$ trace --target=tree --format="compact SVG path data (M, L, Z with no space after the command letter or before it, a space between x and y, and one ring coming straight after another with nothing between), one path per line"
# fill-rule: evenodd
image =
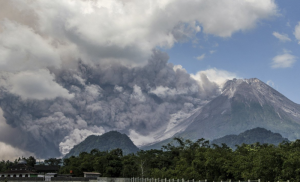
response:
M130 155L123 156L122 161L123 168L122 171L122 177L133 177L138 176L138 166L136 162L137 160L137 156L134 154L128 154Z
M30 167L34 167L34 166L36 163L36 159L32 156L30 156L30 157L26 159L25 157L25 159L27 163L27 165L32 166Z
M123 155L122 150L122 149L117 148L119 149L115 149L111 151L110 151L106 157L108 164L105 171L107 176L110 177L120 177L121 175L123 164L122 166L122 161L121 159Z

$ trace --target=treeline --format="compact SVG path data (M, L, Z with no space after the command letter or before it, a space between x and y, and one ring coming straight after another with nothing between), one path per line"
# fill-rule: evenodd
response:
M135 154L123 155L121 149L116 149L109 151L101 151L94 149L89 153L83 152L77 157L73 156L63 160L63 165L60 169L59 173L64 174L73 174L77 176L83 176L83 172L100 172L101 176L110 177L132 177L180 179L190 179L201 180L206 179L210 181L223 180L229 179L234 180L261 179L261 181L279 181L283 180L300 181L300 139L293 142L284 142L276 146L269 144L260 144L258 143L250 145L243 144L237 147L235 151L224 144L220 146L216 145L210 145L208 141L201 139L195 142L176 138L174 144L169 144L165 146L160 150L154 150L140 151ZM2 172L11 165L16 164L18 160L13 162L5 161L0 162L0 168ZM53 165L60 163L60 159L53 158L44 161L48 164ZM32 166L32 156L30 159L26 159Z
M210 181L217 180L225 180L229 179L236 180L259 179L263 181L276 181L285 180L300 181L300 139L293 142L284 142L277 146L270 144L261 144L257 143L252 145L243 144L237 147L234 151L223 143L222 146L214 145L210 145L208 140L200 139L195 142L188 140L184 140L176 138L176 145L170 144L163 147L162 150L156 150L140 151L135 154L122 156L122 149L116 149L109 152L102 152L95 149L89 153L83 152L77 157L73 156L64 160L64 166L61 168L60 173L68 173L71 171L78 176L82 176L82 172L89 171L99 172L106 177L143 177L147 178L192 179L198 180L202 179L206 179Z
M8 160L6 161L2 160L1 162L0 160L0 172L4 172L8 171L11 167L18 164L18 160L19 161L22 159L20 158L16 159L13 162ZM43 163L39 163L39 165L58 165L62 163L62 159L53 158L49 158L49 159L43 161ZM24 159L27 163L28 166L35 167L33 166L37 164L35 157L31 156L27 158L21 158Z
M0 163L0 172L4 172L10 169L10 167L11 167L17 164L20 159L21 161L21 158L19 158L17 159L14 160L16 161L12 161L14 162L8 160L6 161L2 160ZM31 156L27 158L22 158L23 159L27 162L27 165L33 167L36 163L36 159L32 156Z

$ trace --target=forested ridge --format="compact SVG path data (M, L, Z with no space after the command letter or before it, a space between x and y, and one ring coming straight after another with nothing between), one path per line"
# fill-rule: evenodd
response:
M95 171L100 172L102 176L123 177L169 178L180 179L196 179L194 180L206 179L210 181L215 180L223 180L230 179L234 180L253 179L260 179L263 181L293 180L300 181L300 139L293 142L285 141L277 146L270 144L260 144L258 143L250 145L243 144L237 147L234 151L225 144L219 146L214 144L210 145L208 140L200 139L195 142L178 138L175 139L179 145L170 144L163 146L162 150L154 150L140 151L135 154L122 155L122 150L116 149L109 152L101 152L95 149L89 153L83 152L77 157L71 157L64 160L64 165L61 169L60 173L68 173L71 169L78 175L82 175L82 171Z
M73 156L63 160L63 165L60 170L60 173L70 173L71 170L77 176L83 176L83 172L91 171L98 172L107 177L143 177L147 178L192 179L198 180L205 179L209 181L218 180L225 180L229 179L234 180L261 179L261 181L276 181L283 180L300 181L300 139L293 142L285 141L276 146L271 144L260 144L258 143L249 145L245 144L238 146L234 151L225 144L219 146L214 144L210 145L208 140L200 139L195 142L178 138L175 137L176 145L169 143L160 150L155 150L139 151L135 154L123 155L121 149L116 149L109 151L101 151L94 149L89 153L83 152L77 157Z
M80 143L72 148L68 154L66 154L64 158L68 158L72 156L77 156L82 152L89 152L94 149L97 149L101 151L109 151L113 149L118 148L122 149L124 155L131 153L135 153L140 149L134 145L134 144L126 134L122 134L116 131L110 131L100 136L92 135L88 136L85 140Z
M284 141L288 141L288 139L287 138L283 138L281 134L277 133L273 133L273 132L264 128L256 127L258 128L251 129L241 133L237 135L227 135L223 137L213 140L211 143L215 144L220 145L224 143L228 146L233 149L236 149L236 145L242 145L243 143L248 144L252 144L258 142L262 144L266 143L271 144L273 144L277 146L278 144Z

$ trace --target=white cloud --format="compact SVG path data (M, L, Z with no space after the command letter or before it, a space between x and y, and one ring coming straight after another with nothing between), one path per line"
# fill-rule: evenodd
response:
M89 96L91 96L93 100L97 99L97 97L101 96L102 88L98 85L89 85L85 87L85 89Z
M143 145L151 143L157 141L152 137L150 136L152 135L146 136L142 136L144 135L139 134L135 131L134 130L130 130L129 137L132 140L135 145L139 147L139 146L143 146Z
M7 20L3 20L0 25L2 27L2 31L0 33L0 71L14 71L33 70L41 68L52 67L59 68L61 63L59 55L55 48L50 45L50 41L46 39L35 33L33 29Z
M13 79L13 92L25 98L47 99L61 96L71 98L70 94L56 83L50 74L41 73L40 69L45 70L51 68L61 69L73 68L79 59L88 62L106 63L119 62L133 66L143 64L151 56L153 49L157 47L170 48L177 42L196 39L196 33L202 31L208 34L223 37L230 37L233 33L253 28L261 20L276 15L277 8L274 0L247 0L236 3L236 0L221 0L203 1L193 0L189 1L171 0L164 1L156 0L132 0L128 1L118 0L79 1L67 0L63 1L59 0L43 1L44 0L26 1L11 0L4 3L5 11L0 12L0 70L16 74ZM29 75L30 80L21 77ZM39 89L32 93L34 87ZM204 54L197 59L205 58ZM42 83L39 87L37 82ZM45 82L40 82L45 78ZM30 89L29 85L34 86ZM50 83L47 87L46 83Z
M133 86L133 91L130 97L132 99L140 102L144 102L146 99L142 92L141 87L140 87L136 85Z
M73 97L73 95L69 94L68 90L67 90L58 84L54 81L54 75L52 74L47 70L39 70L35 71L25 71L17 73L10 78L10 82L11 86L10 91L15 94L20 95L22 98L27 99L36 99L40 100L45 99L52 99L58 97L63 97L69 99Z
M197 60L201 60L205 58L205 54L201 54L203 55L196 57Z
M86 129L75 129L67 136L64 139L59 145L60 152L64 155L66 155L73 147L81 142L89 136L92 135L101 135L105 133L105 130L101 127L94 126Z
M217 50L212 50L211 49L210 54L214 54L216 51Z
M287 34L281 34L277 32L273 32L273 36L274 36L279 39L279 40L283 42L290 41L292 40L289 38Z
M191 89L192 88L181 88L179 89L166 87L162 86L159 86L154 89L150 90L149 93L152 93L156 95L161 98L172 97L177 96L183 94L188 94Z
M15 159L19 159L18 158L23 156L24 157L34 156L34 154L26 151L23 151L8 144L1 142L0 143L0 149L1 147L0 158L2 160L10 160L14 161Z
M65 71L58 69L73 68L80 58L83 62L102 63L119 62L132 65L143 64L153 53L155 47L170 48L178 42L193 39L199 31L219 37L229 37L236 32L248 30L255 27L260 21L276 15L277 8L274 0L246 0L237 2L237 0L213 0L207 1L191 0L187 1L175 0L100 0L96 1L76 0L33 0L27 1L11 0L1 4L9 4L9 8L5 7L0 13L0 72L10 72L4 81L0 79L0 84L4 84L10 92L20 95L23 99L53 99L57 97L72 98L72 94L56 82L55 77L47 70L55 70L56 73ZM146 91L148 88L141 83L149 80L133 82L129 84L125 77L124 82L106 82L120 85L128 95L120 93L121 97L110 102L97 100L92 104L93 99L101 97L101 87L89 86L79 92L80 96L74 105L84 108L97 110L92 117L99 118L104 123L119 121L111 124L115 127L124 128L134 123L149 125L145 128L150 130L161 125L170 110L176 110L165 104L161 104L156 112L146 104L133 109L132 113L126 113L126 99L143 105L147 99ZM68 115L75 110L70 104L62 104L61 100L68 102L64 99L57 99L61 102L54 103L63 111L58 111L56 106L51 108L56 111L45 111L44 117L32 115L16 104L6 105L6 113L11 114L15 107L25 113L17 124L36 141L52 141L56 145L67 135L78 127L79 133L89 133L90 129L85 127L85 122L74 124L76 120ZM196 80L206 87L199 90L194 80L189 80L189 75L177 66L176 75L172 74L176 81L176 92L183 93L187 90L194 96L206 92L208 96L224 78L218 78L220 73L203 72ZM63 151L83 138L74 141L70 138L65 138ZM174 85L160 83L172 82L173 76L170 80L154 81L166 88L174 89ZM84 86L89 77L78 78L69 75L80 84ZM167 69L163 69L160 76L155 79L164 79L163 74L169 75ZM111 76L116 73L119 69L113 70L107 69ZM190 98L191 102L198 103L199 98L195 99ZM205 76L214 81L216 83L210 83ZM132 95L127 87L133 87ZM117 86L114 91L122 91ZM149 140L149 137L136 140ZM71 89L81 90L75 86ZM63 79L63 83L71 83ZM226 73L224 77L230 77ZM79 109L81 113L86 112Z
M201 1L193 0L189 1L171 0L166 1L154 0L147 0L143 1L137 0L126 1L118 0L79 1L67 0L63 1L59 0L44 1L40 0L32 1L20 2L16 0L10 2L11 9L21 9L26 16L22 17L22 12L17 18L8 12L4 12L0 17L9 19L3 25L5 31L1 31L1 37L6 37L5 40L13 40L10 46L3 48L4 52L8 52L11 57L18 56L24 60L26 52L29 55L28 60L31 64L26 64L27 67L40 67L44 68L48 63L52 66L59 66L71 60L75 60L80 57L85 61L119 61L131 63L137 63L146 60L151 54L152 49L156 47L164 47L169 48L173 46L176 42L188 39L193 39L195 34L203 29L204 33L211 34L222 37L229 37L234 33L238 31L244 31L253 28L261 20L276 15L277 8L274 0L247 0L237 3L236 0L223 0ZM21 49L14 49L16 44ZM18 66L14 69L22 69L22 67ZM20 37L19 41L16 37Z
M285 68L292 67L294 63L295 63L297 58L293 55L292 55L286 51L284 52L286 53L279 55L275 56L273 59L273 61L271 67L274 68Z
M183 65L175 65L174 64L173 69L176 73L177 70L180 71L187 73L187 71L181 66Z
M300 22L297 23L299 24L295 27L295 31L294 34L296 38L299 42L298 42L300 45Z
M267 83L269 86L274 87L275 85L273 81L272 80L268 80Z
M228 80L230 80L234 78L239 78L236 73L229 72L225 70L221 70L216 68L212 68L207 70L197 72L194 76L194 74L191 75L192 77L193 78L199 82L200 82L201 86L203 83L202 82L201 76L202 74L206 75L208 79L212 82L214 82L220 86L220 87ZM203 85L204 87L205 85L205 84Z
M115 92L119 92L119 93L123 92L123 87L116 85L115 84L114 90Z

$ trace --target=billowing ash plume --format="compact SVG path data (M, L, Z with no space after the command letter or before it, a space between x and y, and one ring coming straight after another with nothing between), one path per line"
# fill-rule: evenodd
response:
M67 152L73 145L78 143L91 134L101 134L110 130L119 130L135 138L137 145L153 141L155 136L161 135L166 130L171 131L177 120L188 115L208 100L218 94L219 84L225 80L219 77L231 78L235 76L225 71L211 69L190 76L180 65L168 64L168 56L154 48L170 48L176 43L193 39L198 32L221 37L230 37L233 33L254 28L258 21L276 15L277 9L274 0L260 0L242 1L238 3L234 0L203 1L193 0L188 1L172 0L88 0L53 0L49 1L37 0L11 1L0 1L0 104L6 124L0 119L0 127L5 124L5 128L0 128L0 141L18 148L28 153L32 152L42 158L58 156Z
M118 130L127 133L132 130L142 135L147 135L154 131L165 129L170 119L170 115L181 111L187 113L200 106L206 100L218 94L219 86L215 83L209 81L205 75L199 77L206 86L201 88L199 82L194 79L183 69L168 63L168 56L164 53L155 50L152 57L145 66L129 68L120 64L108 64L90 65L79 62L77 69L69 70L60 70L55 72L56 81L74 97L70 98L58 97L54 99L45 99L41 100L28 98L24 99L14 93L2 91L1 95L0 106L3 110L6 121L9 125L19 128L27 133L25 141L25 149L35 153L39 156L59 155L59 146L62 153L66 152L74 145L90 134L100 134L110 130Z

